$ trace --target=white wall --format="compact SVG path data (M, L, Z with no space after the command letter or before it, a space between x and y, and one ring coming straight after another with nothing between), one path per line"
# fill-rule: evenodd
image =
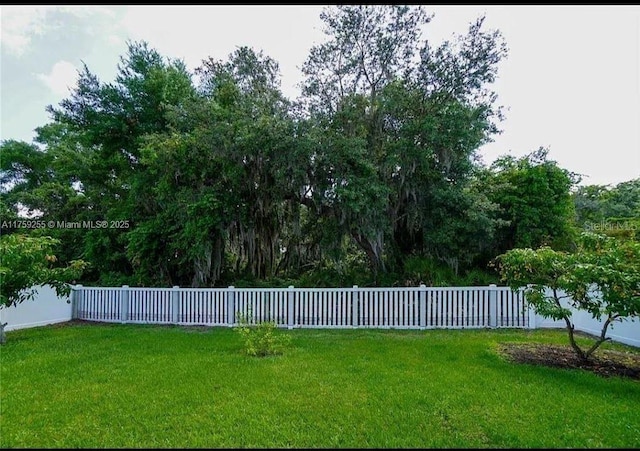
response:
M71 303L68 303L69 297L58 297L54 289L48 285L37 287L37 292L32 300L27 300L17 305L9 307L0 306L0 323L8 323L5 329L7 331L62 322L71 320L72 312L72 308Z
M634 346L640 347L640 318L635 317L633 321L626 319L622 321L618 320L609 325L606 336L612 340ZM585 311L574 311L571 319L575 326L576 330L599 336L606 318L598 321L591 317L589 313ZM551 319L547 319L535 314L535 324L531 327L540 328L562 328L566 327L564 320L556 321ZM561 303L564 307L569 307L567 300L562 298ZM560 296L566 293L560 292ZM547 295L552 294L548 291Z
M616 321L609 325L606 336L612 340L634 346L640 347L640 318L634 318L634 321L627 319L623 321ZM588 312L580 311L572 314L572 320L575 326L576 330L600 336L604 320L598 321L592 318ZM544 318L535 314L535 328L566 328L565 320L556 321Z
M606 336L616 341L635 346L640 347L640 318L635 318L633 322L629 319L622 321L616 321L609 325ZM600 321L593 320L587 312L578 312L573 315L576 327L578 330L596 335L600 335L604 320Z

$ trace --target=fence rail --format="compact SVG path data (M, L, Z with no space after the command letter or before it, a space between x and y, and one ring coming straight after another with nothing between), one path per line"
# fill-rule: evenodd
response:
M528 309L522 292L492 285L484 287L440 287L372 288L354 286L350 288L189 288L85 287L78 285L73 288L72 304L73 318L95 321L192 325L233 326L243 319L252 324L273 320L279 327L298 328L400 328L405 329L510 327L521 328L533 327L532 310Z

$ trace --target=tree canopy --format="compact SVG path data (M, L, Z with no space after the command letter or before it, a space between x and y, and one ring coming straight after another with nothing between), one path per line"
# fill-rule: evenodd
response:
M104 83L85 65L70 96L48 109L52 120L38 129L34 144L7 140L0 143L0 212L7 220L28 213L47 222L106 221L108 228L51 228L31 231L33 236L49 236L61 243L57 258L65 265L78 258L90 263L81 280L86 284L118 285L209 286L295 282L299 284L399 284L438 280L461 284L472 279L497 280L497 274L486 267L488 261L511 247L547 244L560 249L570 247L574 211L570 192L575 183L572 174L548 159L544 149L522 159L504 158L489 168L480 163L478 149L499 132L502 111L492 87L508 48L499 30L487 30L483 16L470 23L467 31L436 46L421 36L434 18L421 6L343 5L326 8L321 15L327 39L313 47L302 67L302 95L290 100L281 92L278 62L259 50L240 46L223 60L208 58L192 73L182 61L163 56L144 42L130 42L113 81Z

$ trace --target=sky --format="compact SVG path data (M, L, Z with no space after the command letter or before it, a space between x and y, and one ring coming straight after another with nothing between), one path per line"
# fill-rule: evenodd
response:
M503 155L523 156L541 147L549 148L549 157L565 169L582 175L582 184L613 185L640 177L640 6L425 6L435 17L424 27L423 38L435 45L458 34L465 34L469 23L484 14L486 28L500 30L509 49L508 57L499 64L498 78L493 86L498 95L497 103L505 108L505 120L499 124L503 132L477 151L486 165ZM323 6L0 6L0 139L33 140L35 128L51 121L45 106L56 105L70 94L83 63L104 82L113 82L120 56L126 54L126 42L144 40L166 57L182 59L192 71L207 57L224 60L237 47L245 45L262 51L280 64L283 92L290 98L298 97L302 78L300 69L311 47L324 41L323 26L320 16Z

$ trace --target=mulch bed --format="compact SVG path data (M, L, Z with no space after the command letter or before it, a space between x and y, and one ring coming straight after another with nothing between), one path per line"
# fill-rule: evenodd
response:
M510 361L558 368L575 369L580 369L592 372L603 377L620 376L640 380L640 354L600 349L596 350L587 363L579 359L571 347L531 343L501 343L500 352Z

